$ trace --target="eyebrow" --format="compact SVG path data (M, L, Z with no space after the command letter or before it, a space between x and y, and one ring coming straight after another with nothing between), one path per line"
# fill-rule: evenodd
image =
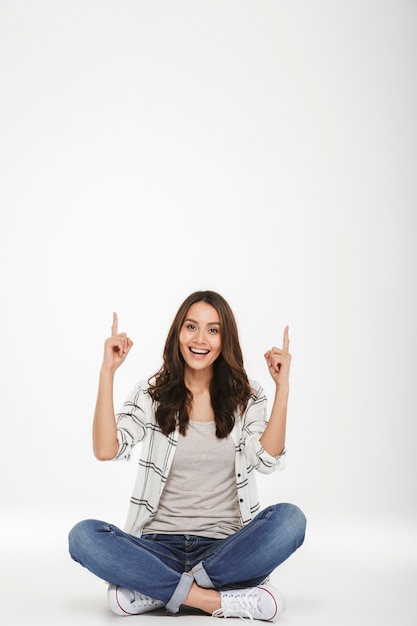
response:
M217 325L215 326L220 326L220 323L218 322L211 322L206 325L208 326L212 326ZM195 324L199 324L198 323L197 321L190 318L188 318L184 321L187 322L191 322Z

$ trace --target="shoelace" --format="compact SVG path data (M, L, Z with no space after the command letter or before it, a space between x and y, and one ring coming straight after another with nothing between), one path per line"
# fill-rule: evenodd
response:
M252 622L254 617L262 619L263 617L257 606L258 598L256 595L249 595L245 594L245 595L233 597L229 599L230 604L224 608L220 608L213 612L212 617L238 617L243 620L247 619Z
M147 596L145 596L137 592L132 592L135 594L134 599L133 603L132 601L132 606L137 607L137 606L141 607L146 606L159 606L163 604L159 601Z
M234 612L230 609L220 609L222 608L218 609L212 613L212 618L220 617L224 618L231 617L238 617L243 620L248 619L249 621L253 621L253 619L250 613L246 611L241 609L239 613Z

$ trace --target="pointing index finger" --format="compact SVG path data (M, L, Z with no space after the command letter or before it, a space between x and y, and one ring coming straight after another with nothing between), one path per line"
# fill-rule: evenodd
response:
M289 352L289 326L287 325L284 330L283 345L283 351L285 352Z
M111 335L114 336L118 334L118 317L116 312L114 312L113 315L113 322L111 328Z

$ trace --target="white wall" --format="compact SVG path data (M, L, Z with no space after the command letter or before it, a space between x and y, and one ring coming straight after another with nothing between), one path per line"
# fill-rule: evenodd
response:
M182 300L192 289L220 290L237 313L248 373L272 392L262 353L273 344L281 345L283 325L290 323L293 364L286 473L259 481L264 501L289 500L299 503L310 516L321 514L397 516L408 521L417 514L415 488L416 218L417 2L409 0L316 1L217 0L15 1L0 2L1 165L0 210L1 297L2 505L10 512L27 506L33 515L67 511L68 526L80 516L108 517L123 524L136 465L98 464L90 450L91 421L103 342L109 331L113 309L119 312L121 326L136 343L117 379L117 403L138 378L146 378L158 368L168 325Z

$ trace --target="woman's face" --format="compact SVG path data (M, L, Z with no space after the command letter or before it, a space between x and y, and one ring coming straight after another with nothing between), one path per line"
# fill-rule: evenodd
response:
M197 302L190 307L187 313L186 318L180 331L179 338L180 351L187 366L195 370L201 370L211 367L221 353L222 342L221 337L220 317L216 309L208 303L202 302Z

